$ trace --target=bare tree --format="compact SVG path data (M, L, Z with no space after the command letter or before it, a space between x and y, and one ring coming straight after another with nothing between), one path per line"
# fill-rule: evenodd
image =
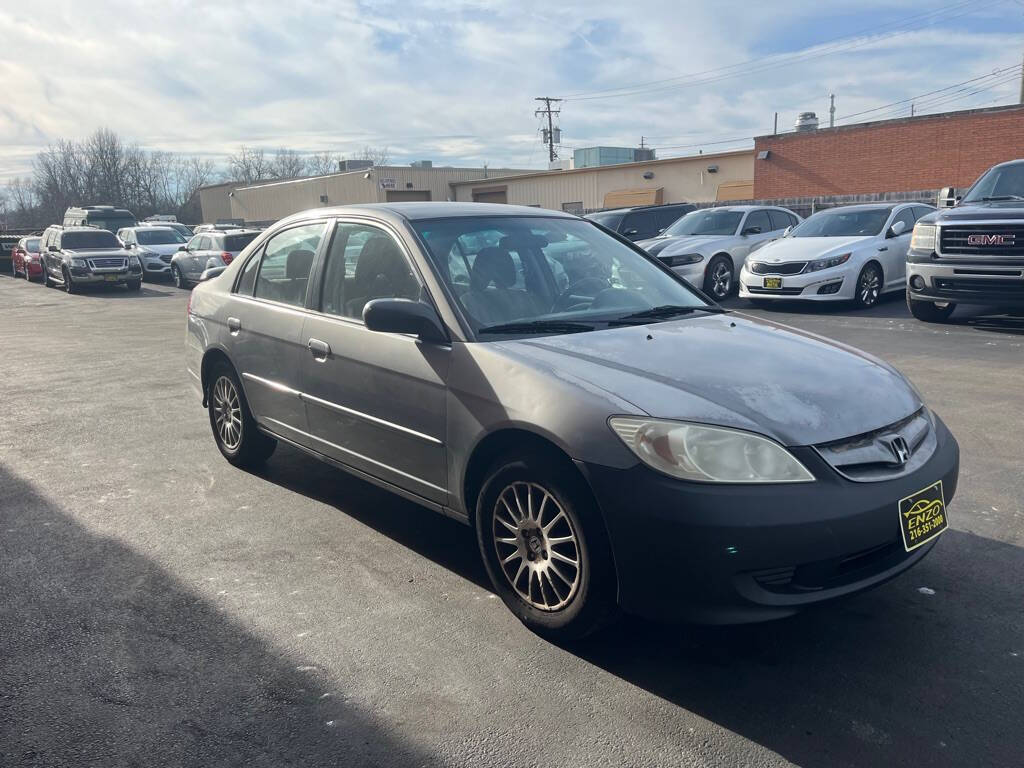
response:
M335 154L329 151L326 151L310 155L307 160L307 171L312 175L326 175L339 172L340 166L340 158Z
M252 147L242 145L237 152L228 156L227 161L230 175L234 180L246 183L251 183L272 177L271 163L262 148Z
M293 150L280 147L274 155L269 164L271 176L277 178L295 178L305 175L308 164L307 159Z
M389 147L385 146L381 147L373 147L367 144L357 156L355 159L368 160L372 161L375 166L383 166L388 164L390 160L390 152Z

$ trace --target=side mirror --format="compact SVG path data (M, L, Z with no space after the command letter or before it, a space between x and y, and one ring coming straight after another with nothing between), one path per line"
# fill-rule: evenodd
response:
M388 299L374 299L368 302L363 309L362 316L367 329L372 331L392 333L414 334L424 341L439 343L446 343L449 339L434 308L423 302L406 299L386 298Z
M789 225L784 231L782 237L789 237L793 229L793 225Z
M890 228L887 234L887 238L893 238L898 237L904 233L907 229L906 222L902 221L896 221Z
M186 251L187 249L187 245L180 245L177 250L180 251Z
M752 226L744 229L741 234L745 236L753 234L761 234L763 229L759 226Z
M48 246L48 250L51 252L58 252L59 250L58 246L54 244L50 244L52 245Z
M224 272L228 268L225 266L218 266L205 269L199 278L200 282L206 281L218 276Z

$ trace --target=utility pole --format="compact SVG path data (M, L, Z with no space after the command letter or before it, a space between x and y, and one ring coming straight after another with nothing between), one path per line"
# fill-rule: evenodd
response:
M915 104L916 103L912 102L910 108L910 116L913 117L915 116Z
M829 127L834 129L835 123L835 95L830 93L830 107L829 111L830 115L829 122Z
M542 116L546 115L548 126L543 132L544 141L548 144L549 154L549 161L552 162L557 159L557 154L555 149L556 138L560 139L560 131L553 126L553 115L561 114L559 109L552 109L552 103L557 104L563 100L559 98L545 97L536 97L534 101L543 102L545 106L535 111L535 116ZM559 133L559 137L556 137L556 129Z
M773 135L777 135L778 133L778 113L777 110L774 114L774 120Z
M640 148L640 149L644 149L645 147L645 137L641 135Z

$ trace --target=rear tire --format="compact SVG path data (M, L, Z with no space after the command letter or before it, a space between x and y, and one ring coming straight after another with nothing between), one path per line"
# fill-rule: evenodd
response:
M917 300L913 299L909 291L907 292L907 305L913 317L924 322L937 323L942 323L947 322L955 310L956 304L951 302L941 307L934 302Z
M250 411L237 375L226 362L215 363L209 379L208 408L210 422L216 444L224 457L233 465L242 468L260 467L273 453L278 441L260 432Z
M614 566L605 526L590 491L571 464L563 458L533 451L507 454L495 461L488 473L477 500L475 523L479 548L493 588L509 609L531 630L552 640L573 640L589 635L613 619L617 613Z
M735 284L734 268L731 260L723 256L717 256L712 259L707 268L703 285L703 291L717 301L721 301L729 297L733 291Z

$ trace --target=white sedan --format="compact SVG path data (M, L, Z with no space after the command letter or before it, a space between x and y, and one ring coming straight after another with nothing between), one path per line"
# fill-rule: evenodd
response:
M818 212L793 229L783 238L767 244L747 259L740 274L740 296L756 303L773 300L852 301L861 307L874 306L884 292L905 290L907 254L912 230L917 219L936 209L920 203L878 203L834 208Z

